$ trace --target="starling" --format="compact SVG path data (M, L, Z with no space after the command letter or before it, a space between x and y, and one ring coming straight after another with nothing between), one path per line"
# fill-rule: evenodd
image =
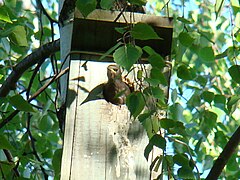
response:
M127 83L123 81L122 73L120 68L116 65L109 65L107 68L107 73L108 79L107 83L104 84L103 89L103 95L106 101L110 102L113 104L118 105L122 105L126 103L126 97L131 93L131 89Z

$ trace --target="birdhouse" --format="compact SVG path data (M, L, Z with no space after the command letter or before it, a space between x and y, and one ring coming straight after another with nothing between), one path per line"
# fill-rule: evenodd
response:
M149 24L162 39L148 40L136 40L136 44L141 47L150 46L163 57L170 56L171 52L172 30L173 26L171 18L129 12L111 11L97 9L84 18L79 11L75 10L73 20L66 24L61 29L61 56L64 64L63 67L70 67L70 73L61 79L61 92L62 99L66 104L66 114L61 174L61 180L70 179L128 179L150 179L154 177L154 172L149 172L149 165L152 161L151 157L148 161L144 158L144 150L148 142L148 137L142 126L138 121L131 118L126 105L115 105L103 99L82 103L93 89L99 85L108 82L107 70L109 65L114 64L111 54L100 60L103 55L121 39L122 35L116 31L116 28L120 28L130 24L134 24L140 22ZM145 54L142 55L144 60Z

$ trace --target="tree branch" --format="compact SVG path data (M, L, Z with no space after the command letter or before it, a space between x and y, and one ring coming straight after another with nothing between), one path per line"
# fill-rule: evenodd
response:
M237 130L234 133L224 148L222 152L215 162L208 175L206 179L207 180L217 180L221 173L224 167L227 163L229 159L235 151L238 146L238 145L240 142L240 125Z
M11 91L9 90L14 90L16 86L16 84L19 79L26 70L37 63L40 62L44 61L47 58L52 54L55 53L60 50L60 41L59 39L53 42L49 43L48 43L40 47L26 57L19 63L13 68L13 70L6 80L4 82L0 88L0 97L5 97Z
M28 99L28 102L30 102L38 96L42 92L51 84L56 80L69 71L69 67L67 67L67 68L63 70L57 74L53 75L55 76L45 84L36 92ZM3 127L13 119L13 117L15 117L20 111L18 110L16 110L12 112L7 118L2 120L0 123L0 130Z

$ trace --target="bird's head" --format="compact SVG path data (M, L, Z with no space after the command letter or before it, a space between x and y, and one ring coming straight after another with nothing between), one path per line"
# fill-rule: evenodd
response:
M121 77L121 73L122 75L120 67L117 65L109 65L107 68L107 75L109 80L112 79L112 80L116 79L120 79Z

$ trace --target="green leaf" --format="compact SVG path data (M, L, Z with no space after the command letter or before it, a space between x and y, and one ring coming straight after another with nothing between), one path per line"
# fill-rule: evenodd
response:
M175 103L178 97L178 94L177 89L173 89L171 93L171 99L173 103Z
M189 165L189 160L187 155L183 153L177 153L177 154L173 156L173 159L174 163L178 164L180 166L184 167L188 167Z
M80 105L83 105L85 103L96 100L103 99L104 99L103 94L103 88L104 84L101 84L97 86L91 90L86 98Z
M0 20L10 23L12 23L12 22L6 9L5 6L1 6L3 7L0 7Z
M206 155L203 162L203 170L206 170L211 168L213 164L213 157L209 155Z
M150 140L150 143L155 146L162 149L163 150L165 150L166 146L166 142L165 138L164 138L160 135L159 134L155 134Z
M191 80L196 77L196 75L193 70L193 69L190 68L185 65L180 65L177 70L177 76L182 79L185 80Z
M201 58L203 62L209 63L213 63L215 58L214 55L214 53L212 47L205 47L200 49L198 54L200 58Z
M130 3L136 5L141 6L145 6L147 2L147 0L128 0Z
M152 113L153 112L147 112L149 113L144 113L139 115L138 118L138 119L141 123L145 121L146 120L151 117Z
M176 19L184 23L185 24L192 24L190 21L182 17L179 17Z
M194 41L194 37L193 39L189 34L190 33L185 32L181 32L179 35L179 40L182 45L186 47L190 47Z
M11 97L9 101L11 102L9 103L17 109L21 111L28 112L36 112L33 109L32 105L30 104L25 100L23 98L21 95L17 94L17 95Z
M18 45L19 46L28 46L27 37L26 31L24 26L18 26L20 25L16 26L15 26L12 31L9 37L13 43Z
M160 72L162 71L157 68L153 67L151 70L150 75L151 79L154 80L159 84L161 84L167 86L168 84L168 83L164 75L162 72Z
M230 75L234 81L240 84L240 65L235 65L231 66L228 70L228 71Z
M214 99L214 103L217 104L225 104L226 102L226 97L223 95L215 95Z
M105 53L101 56L99 60L101 61L102 60L107 56L109 55L121 45L122 45L122 42L119 42L112 47Z
M115 27L115 29L118 33L123 34L127 31L128 27Z
M0 149L4 149L13 150L14 148L13 147L4 135L0 135L0 139L1 141L0 145Z
M56 175L60 174L61 168L62 151L62 149L57 149L54 153L52 161L52 163L55 174Z
M92 11L96 9L97 2L95 1L97 0L77 0L76 5L76 6L81 13L84 17L88 17L86 16L92 12Z
M15 162L2 161L1 159L0 163L1 171L2 171L2 175L1 179L6 179L7 176L7 179L14 179L12 178L13 168L16 167ZM16 178L19 179L21 178ZM3 177L5 178L2 178Z
M170 128L171 128L175 127L176 123L176 121L171 119L164 118L160 120L161 129L162 128L163 128L167 130Z
M214 128L216 124L217 118L218 117L216 113L206 110L205 110L203 114L203 123L205 123L206 127L210 129Z
M133 38L141 40L157 39L161 39L151 26L145 23L137 23L132 29L131 34L133 37Z
M162 162L163 156L161 155L162 156L157 156L151 163L150 168L149 168L152 173L153 169L155 172L158 172L159 167Z
M150 55L157 54L154 49L153 49L149 46L144 46L142 49L147 53Z
M108 10L112 8L115 1L116 0L101 0L100 5L102 9L107 9Z
M214 98L214 93L209 91L204 91L201 95L202 99L203 99L210 104L213 100Z
M161 89L159 88L161 87L151 87L151 91L154 98L159 99L163 101L164 101L165 95L163 90Z
M153 148L153 145L150 143L145 147L144 152L144 156L148 162L148 157Z
M202 87L205 87L207 83L207 78L203 76L199 75L199 77L198 75L195 81L199 83Z
M184 117L183 114L184 108L180 105L182 104L177 103L173 104L170 108L170 109L172 116L171 118L175 120L184 121Z
M133 46L132 44L127 44L127 45L119 47L114 53L113 56L115 62L126 69L128 71L130 70L134 63L136 63L140 58L142 54L142 50L141 48L137 46Z
M228 98L227 107L229 111L231 111L233 106L235 106L235 104L237 104L239 102L240 98L239 94L238 96L236 95L231 96L233 97Z
M39 123L39 124L38 128L44 132L46 132L50 130L51 130L52 126L52 121L51 121L49 116L48 115L44 115L41 119Z
M194 178L194 174L192 170L192 169L184 167L180 168L179 168L177 172L179 178L182 179L196 179Z
M131 114L131 116L133 116L135 118L141 113L144 108L145 104L145 101L142 93L140 92L134 92L129 95L128 95L126 100L126 104Z
M149 61L152 67L160 69L163 69L165 65L164 59L159 54L155 53L156 54L153 54L148 57L148 61Z

